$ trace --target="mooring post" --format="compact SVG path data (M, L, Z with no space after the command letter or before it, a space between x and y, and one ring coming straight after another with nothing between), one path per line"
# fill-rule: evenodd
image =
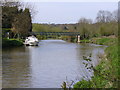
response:
M7 37L9 40L9 36L10 36L8 31L7 33Z
M78 35L77 38L77 42L80 43L80 35Z

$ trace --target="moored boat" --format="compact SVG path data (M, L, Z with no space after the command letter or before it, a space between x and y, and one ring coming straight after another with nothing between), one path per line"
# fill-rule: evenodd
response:
M25 40L24 44L30 46L38 46L39 41L38 40L35 36L32 35L32 36L27 37Z

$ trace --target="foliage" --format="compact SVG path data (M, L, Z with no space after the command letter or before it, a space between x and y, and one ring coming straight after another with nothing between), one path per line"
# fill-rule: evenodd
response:
M88 39L84 39L79 41L82 43L90 43L90 40Z
M59 38L65 40L69 42L72 42L76 43L77 42L77 38L74 36L62 36Z
M15 39L2 39L2 46L3 48L8 47L21 46L23 45L23 42L21 40Z
M30 14L29 9L26 8L23 12L19 13L14 19L13 23L12 24L12 31L16 34L20 34L22 36L27 36L30 31L31 33L32 29L31 18Z
M75 88L80 88L78 87L83 88L92 88L93 85L92 85L91 81L81 80L81 81L75 84L74 87Z
M17 7L13 7L3 6L2 9L2 28L11 28L12 27L12 23L15 16L18 12L18 8Z
M118 42L118 39L116 38L104 37L100 37L102 38L93 38L89 41L92 43L103 45L108 45L109 46L114 44ZM114 36L113 35L113 37L114 37Z
M2 5L2 28L11 28L12 32L14 32L14 35L18 34L20 35L17 35L22 37L28 35L28 33L32 31L32 27L31 14L28 8L22 9L18 6L21 6L20 2L15 1L13 2L7 1L9 0L4 0L4 3L0 4ZM3 36L5 36L4 34Z
M35 36L40 40L48 39L47 38L47 37L43 35L44 36L40 35Z
M93 66L94 74L94 75L91 80L87 81L83 80L78 82L74 85L74 88L118 88L118 84L120 73L118 73L118 67L119 69L118 60L118 50L117 39L103 38L104 39L99 40L101 39L98 39L98 42L103 42L102 44L106 45L108 42L110 45L110 46L106 48L105 53L106 51L106 56L103 58L102 59L99 65L98 65L94 68ZM111 41L115 41L116 42L111 42Z
M62 32L63 30L59 27L54 25L44 24L33 24L33 32Z

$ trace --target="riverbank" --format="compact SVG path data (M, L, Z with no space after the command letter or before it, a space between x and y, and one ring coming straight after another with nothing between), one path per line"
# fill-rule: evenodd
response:
M80 40L81 43L92 43L101 45L105 45L109 46L117 43L117 37L111 36L107 37L99 37L93 38L89 40L88 39Z
M104 56L106 57L101 58L101 60L100 64L93 68L94 72L94 75L91 80L86 81L84 80L77 82L74 86L74 88L118 88L118 80L119 76L118 69L119 68L118 63L118 40L117 38L107 37L104 37L100 38L94 38L88 41L87 39L87 42L103 45L107 45L108 46L105 50L106 55ZM85 40L84 40L80 42L85 42Z
M2 39L2 46L3 48L10 47L16 47L14 46L18 47L16 46L22 46L23 44L22 40L14 39L4 39L6 38Z

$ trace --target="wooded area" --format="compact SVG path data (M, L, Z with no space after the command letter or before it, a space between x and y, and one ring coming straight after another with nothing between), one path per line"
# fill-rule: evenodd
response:
M29 35L27 34L32 31L32 25L31 14L29 8L21 8L22 4L19 2L10 2L6 0L3 0L5 1L1 3L2 11L2 25L3 37L5 37L6 33L10 32L9 33L11 38L21 38L27 36L25 35Z

